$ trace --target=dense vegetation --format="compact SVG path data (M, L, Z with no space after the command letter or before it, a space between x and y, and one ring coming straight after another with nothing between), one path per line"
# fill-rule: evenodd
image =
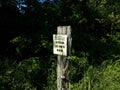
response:
M44 0L44 2L39 0L0 0L0 90L56 90L56 55L53 55L52 48L52 36L56 31L57 26L64 25L71 25L72 29L72 40L73 38L72 47L72 53L70 63L70 75L71 73L70 82L70 86L71 90L120 90L120 1L118 0Z

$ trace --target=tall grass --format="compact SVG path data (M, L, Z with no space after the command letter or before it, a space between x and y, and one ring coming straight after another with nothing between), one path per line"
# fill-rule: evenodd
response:
M86 72L83 77L79 82L80 83L76 83L72 84L72 89L70 90L120 90L120 60L116 60L115 62L112 62L112 60L110 61L105 61L100 65L102 66L96 67L98 68L91 66L89 66L88 70Z

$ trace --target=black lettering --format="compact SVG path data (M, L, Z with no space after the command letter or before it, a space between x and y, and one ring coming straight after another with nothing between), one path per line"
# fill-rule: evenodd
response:
M57 44L64 44L64 42L58 41L54 42Z
M61 36L55 36L55 39L58 40L65 40L65 38Z
M61 44L64 44L64 42L61 42Z
M59 46L59 48L62 48L62 46Z
M55 47L58 47L58 45L55 45Z
M65 48L65 46L62 47Z
M65 48L65 46L61 46L60 44L59 48Z
M63 50L61 49L57 49L58 52L63 52Z

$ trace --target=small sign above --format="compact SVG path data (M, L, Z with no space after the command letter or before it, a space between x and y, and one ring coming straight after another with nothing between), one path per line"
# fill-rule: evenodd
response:
M54 54L63 55L67 56L67 35L55 34L53 34L53 52Z

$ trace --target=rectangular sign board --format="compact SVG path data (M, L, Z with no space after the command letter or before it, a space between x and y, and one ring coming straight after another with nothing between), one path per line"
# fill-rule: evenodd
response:
M67 35L55 34L53 34L53 53L55 54L67 56Z

